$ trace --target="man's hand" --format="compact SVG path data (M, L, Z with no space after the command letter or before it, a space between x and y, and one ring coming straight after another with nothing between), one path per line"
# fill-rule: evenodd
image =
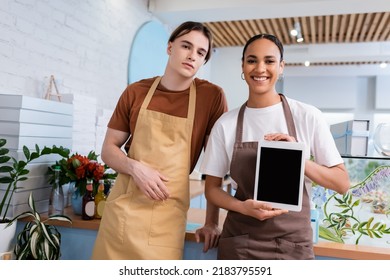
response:
M133 179L136 185L145 195L151 199L156 200L165 200L169 198L169 191L165 183L169 179L156 170L150 167L139 162L134 162L134 170L132 174Z

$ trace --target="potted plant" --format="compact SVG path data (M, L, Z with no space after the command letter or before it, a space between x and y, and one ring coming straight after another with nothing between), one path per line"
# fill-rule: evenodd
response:
M67 150L61 147L59 148L55 146L51 148L46 147L42 150L35 144L35 151L31 152L25 145L23 148L23 153L25 157L25 160L18 160L9 155L9 150L5 146L7 142L6 139L0 139L0 184L4 184L6 187L2 190L3 194L0 204L0 241L0 254L9 251L11 242L14 238L16 227L16 223L13 223L13 227L6 227L10 220L8 213L12 200L13 195L18 188L18 182L27 180L27 176L29 172L27 165L35 159L43 155L52 153L64 156Z
M0 183L7 185L4 191L3 189L3 197L0 203L0 234L2 242L1 241L0 252L1 254L10 250L11 243L14 237L16 229L16 223L11 227L7 227L7 225L10 220L8 216L8 210L12 200L12 197L17 188L17 184L19 181L23 181L27 179L25 176L29 171L25 168L27 163L37 157L37 153L30 154L27 148L23 150L26 157L26 161L18 161L14 158L9 156L9 150L5 146L7 141L4 139L0 139L0 173L7 174L0 177Z
M71 219L63 215L55 215L49 216L46 220L42 220L41 216L36 210L32 194L30 194L28 202L30 210L22 213L18 215L10 221L9 225L21 218L31 216L32 220L27 222L21 232L17 236L17 242L14 250L17 260L58 260L61 255L60 244L61 246L61 235L55 226L48 223L49 221L54 220L66 221L72 223Z

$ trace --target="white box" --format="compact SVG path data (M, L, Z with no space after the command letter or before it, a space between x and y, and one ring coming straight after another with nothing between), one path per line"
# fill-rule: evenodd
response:
M7 141L7 148L11 150L22 150L24 145L31 149L35 149L35 144L42 148L45 146L50 147L54 145L61 146L71 149L72 141L73 111L73 107L71 104L20 95L0 94L0 138L5 138Z
M352 120L330 125L330 129L340 154L342 155L363 156L367 155L368 148L369 126L369 120Z
M11 200L10 205L15 205L26 204L28 203L28 199L31 193L33 194L34 201L47 200L49 200L50 195L52 187L53 186L49 186L42 188L30 190L25 190L21 191L20 189L16 190ZM4 190L0 190L0 197L4 197Z
M72 105L66 103L37 98L27 96L23 95L0 94L0 101L1 107L6 108L15 108L19 109L20 108L33 110L46 112L50 112L59 114L72 115L73 111Z
M0 137L7 140L6 148L10 150L10 155L17 160L26 160L23 151L23 146L25 146L34 153L36 145L42 150L45 146L50 148L54 145L72 149L73 123L73 105L66 103L20 95L14 95L0 94ZM27 180L18 182L17 189L14 193L10 204L10 208L8 213L10 217L17 215L24 211L28 210L28 196L32 192L34 196L35 204L39 212L44 212L48 210L48 203L51 187L48 181L49 177L47 174L48 166L54 164L56 160L62 159L60 155L50 154L37 158L26 167L31 171L27 175ZM0 184L0 200L4 195L7 184ZM95 121L95 115L91 118Z
M47 175L49 170L50 166L54 164L54 162L48 163L38 163L33 160L33 161L29 163L26 167L29 171L29 172L27 175L27 177L31 177L38 176Z
M20 123L16 122L0 121L0 135L3 133L7 135L11 135L33 137L38 137L61 138L70 138L72 135L72 126L60 126L39 124L29 123Z
M30 191L32 190L50 186L49 182L49 176L43 174L39 176L26 176L28 179L24 181L17 182L18 192L25 191ZM8 184L0 184L0 190L5 190L8 186Z
M0 121L8 121L24 123L31 123L40 124L55 125L72 127L73 121L73 114L60 114L49 112L38 111L34 110L19 108L0 108Z
M45 147L51 147L55 144L57 147L62 146L66 148L71 149L72 145L72 138L54 138L42 137L14 136L6 136L0 134L0 138L4 138L7 142L6 147L11 150L22 150L24 145L31 150L35 150L35 145L38 145L41 150Z
M97 100L95 97L77 94L62 94L62 101L66 103L73 104L77 103L84 104L86 107L88 104L91 105L96 106L97 102Z
M30 208L27 201L27 203L15 205L10 205L8 211L7 216L10 217L14 217L26 211L30 211ZM43 213L48 212L49 199L39 201L34 198L34 202L36 210L39 213Z

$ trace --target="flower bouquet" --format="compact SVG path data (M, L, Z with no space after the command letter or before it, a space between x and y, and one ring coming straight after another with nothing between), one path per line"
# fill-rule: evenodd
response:
M60 178L60 184L62 185L73 182L75 183L75 188L81 197L85 194L87 181L88 179L93 180L94 193L96 193L99 184L99 180L103 179L106 181L110 179L115 179L117 174L113 172L110 172L111 170L107 165L99 163L96 158L98 157L94 151L90 151L88 155L84 156L77 153L73 154L70 156L66 156L55 164L60 165L61 169ZM54 181L54 176L51 176L50 182ZM53 174L51 168L49 168L49 173Z

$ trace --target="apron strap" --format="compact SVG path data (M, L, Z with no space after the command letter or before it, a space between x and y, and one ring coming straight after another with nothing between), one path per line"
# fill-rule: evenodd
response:
M289 135L292 136L298 141L297 136L295 125L292 115L290 107L284 95L283 94L279 94L281 98L283 109L287 124Z
M235 143L241 143L242 141L243 127L243 123L244 113L247 103L246 101L241 107L238 115L237 122L236 130Z
M150 101L160 81L162 77L160 76L161 77L157 77L151 86L143 102L141 107L142 109L146 109L149 104Z
M195 81L193 80L190 86L189 99L189 105L188 110L187 119L192 122L193 121L195 117L196 101L196 90Z
M189 104L187 117L192 123L195 117L196 101L196 92L195 81L193 80L190 86L189 99ZM150 88L143 102L141 107L142 109L146 109L150 102L157 87L160 82L162 77L160 76L155 79Z

